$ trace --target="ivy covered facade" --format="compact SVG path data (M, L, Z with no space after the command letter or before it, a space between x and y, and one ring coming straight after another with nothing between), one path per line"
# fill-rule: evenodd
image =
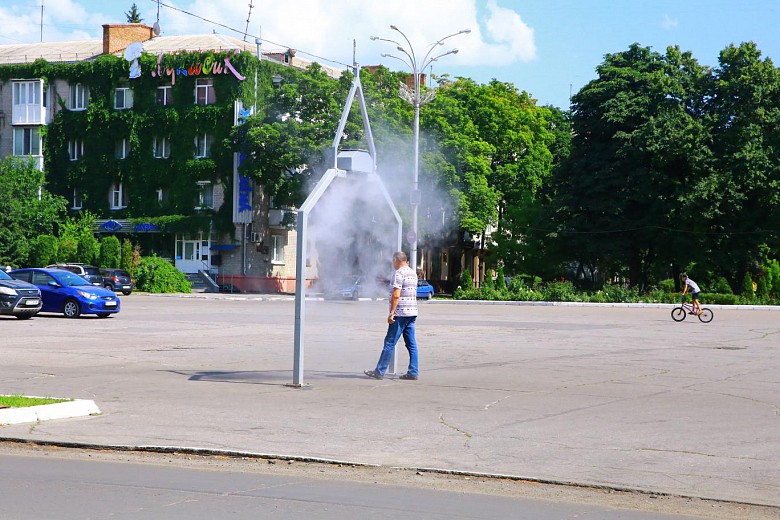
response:
M0 49L0 107L5 118L0 123L0 156L15 155L30 156L45 173L49 190L66 198L72 213L87 211L98 216L99 233L125 234L142 247L143 253L170 258L183 273L209 273L214 280L245 290L292 290L295 271L294 231L280 210L270 207L261 190L236 172L240 159L230 138L231 129L263 99L263 92L272 87L273 63L260 61L247 43L218 35L191 37L153 37L150 27L139 24L105 26L102 52L76 60L65 42L60 57L15 63Z

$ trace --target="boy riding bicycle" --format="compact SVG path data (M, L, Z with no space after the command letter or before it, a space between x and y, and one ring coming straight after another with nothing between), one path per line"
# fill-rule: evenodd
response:
M682 280L684 284L684 289L682 294L683 300L690 287L692 298L692 311L688 313L697 315L701 314L702 310L698 300L699 296L700 290L699 286L685 274L682 274Z

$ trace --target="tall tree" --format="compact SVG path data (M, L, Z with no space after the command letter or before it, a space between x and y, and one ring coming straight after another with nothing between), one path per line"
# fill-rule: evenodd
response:
M45 189L45 178L43 172L37 170L32 161L10 156L0 161L0 263L18 266L24 265L29 259L31 240L39 235L53 233L55 226L65 214L67 202L61 197L52 194Z
M760 257L761 244L767 244L776 251L780 244L780 105L780 72L769 58L762 59L761 53L753 42L731 45L720 53L719 65L715 72L715 82L709 96L715 165L709 177L698 185L696 194L701 203L700 213L711 222L712 232L709 261L718 272L727 276L732 287L737 291L750 265Z
M143 19L140 16L136 3L133 3L131 7L130 11L126 12L126 18L128 23L141 23Z
M610 272L621 272L625 266L632 285L644 286L653 270L668 265L669 255L683 248L682 234L695 219L694 215L680 213L677 209L689 195L686 183L695 178L708 156L706 135L701 126L703 98L702 85L706 84L707 69L699 65L691 55L673 47L664 55L634 43L624 52L607 55L597 70L598 76L577 93L572 100L573 141L571 154L556 174L557 192L554 205L559 247L569 252L569 258L580 265L598 266Z

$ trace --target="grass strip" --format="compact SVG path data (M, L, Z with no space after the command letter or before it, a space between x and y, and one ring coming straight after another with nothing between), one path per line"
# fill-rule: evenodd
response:
M27 407L50 404L73 401L71 399L64 399L36 397L29 397L18 395L0 395L0 408L16 408Z

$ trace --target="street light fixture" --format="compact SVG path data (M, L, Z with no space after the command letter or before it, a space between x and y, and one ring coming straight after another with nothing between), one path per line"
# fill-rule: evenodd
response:
M412 217L412 229L408 236L410 244L410 267L416 272L417 268L418 230L418 209L420 202L419 185L418 181L419 173L419 118L420 106L433 99L433 90L427 96L421 96L420 87L420 76L427 67L440 58L448 55L458 53L458 48L431 57L433 51L439 46L444 45L444 41L457 35L470 33L471 29L464 29L441 38L430 45L422 59L418 61L414 49L406 35L394 25L390 25L390 29L399 33L407 44L406 48L400 43L391 39L373 36L369 39L376 41L382 41L394 44L397 50L406 57L401 57L387 53L380 54L383 57L392 58L400 61L410 68L414 79L414 86L410 93L408 86L402 84L401 96L413 105L414 109L413 138L414 151L413 164L413 185L411 193Z

